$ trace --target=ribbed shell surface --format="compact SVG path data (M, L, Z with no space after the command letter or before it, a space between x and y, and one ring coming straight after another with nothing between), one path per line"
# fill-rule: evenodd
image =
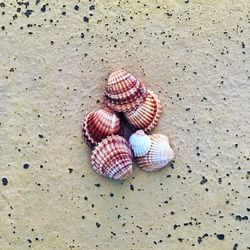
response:
M117 135L113 135L108 137L98 144L94 150L91 157L92 166L97 173L103 176L114 179L125 179L129 177L132 173L132 153L129 147L128 142L122 137Z
M161 106L160 101L156 95L150 90L149 89L145 100L140 106L139 106L134 110L123 113L125 117L129 123L131 125L136 129L142 129L147 132L148 132L154 128L158 123L159 117L160 119L161 110Z
M129 141L130 146L133 152L135 157L140 157L146 155L149 151L151 147L151 140L149 136L145 134L143 130L139 130L130 136Z
M119 134L121 129L120 119L115 112L108 108L104 108L97 111L90 112L85 118L83 122L83 130L84 136L87 142L88 143L94 145L106 138L108 136L115 134Z
M152 144L150 150L145 156L137 158L137 163L139 167L143 170L148 171L156 171L161 169L165 167L169 162L173 160L174 157L174 153L169 144L169 140L168 140L167 136L160 134L155 134L150 136Z
M147 92L145 85L139 79L127 72L123 70L118 70L120 71L113 72L110 76L107 83L104 96L106 105L115 111L119 112L123 112L135 109L137 107L145 100Z

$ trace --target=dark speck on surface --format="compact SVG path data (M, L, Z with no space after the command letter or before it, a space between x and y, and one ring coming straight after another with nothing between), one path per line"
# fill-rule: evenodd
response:
M89 22L89 18L85 16L83 18L84 23L85 22Z
M236 215L235 218L236 220L240 221L244 220L248 220L248 216L246 216Z
M43 5L41 9L41 12L45 12L46 10L46 5Z
M217 238L220 240L224 240L225 237L224 234L217 234Z
M32 10L28 10L30 9L26 10L24 14L28 17L33 13L31 12L35 12Z
M40 139L41 138L45 137L41 134L38 135Z
M5 177L3 177L2 179L2 183L5 187L8 183L8 179Z
M24 169L28 169L29 168L29 164L27 163L26 162L23 166Z
M236 242L233 247L233 250L237 250L238 248L238 244Z
M130 190L134 191L134 187L133 184L130 184Z

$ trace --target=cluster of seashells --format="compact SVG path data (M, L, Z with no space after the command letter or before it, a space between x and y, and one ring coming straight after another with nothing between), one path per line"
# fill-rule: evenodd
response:
M94 148L91 158L91 162L94 169L100 175L113 179L126 179L132 175L132 164L134 157L140 169L147 171L156 171L165 167L168 163L172 161L174 157L174 153L169 143L168 137L162 134L157 134L147 135L158 123L162 108L159 100L156 94L151 90L147 89L144 83L138 78L124 70L120 70L114 72L109 76L104 95L105 103L107 107L88 113L84 119L82 126L83 133L86 143ZM135 132L130 136L128 142L122 135L122 120L125 120L127 125Z

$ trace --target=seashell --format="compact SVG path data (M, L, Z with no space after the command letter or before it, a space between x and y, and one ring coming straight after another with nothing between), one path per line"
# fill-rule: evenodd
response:
M131 147L135 157L140 157L146 155L149 151L151 147L151 140L149 136L145 134L143 130L139 130L132 134L129 139L130 147Z
M128 142L122 137L118 135L111 135L99 143L94 150L91 157L91 162L94 169L97 173L103 176L114 179L126 179L132 175L132 151L130 150Z
M160 101L156 95L150 90L149 89L146 98L146 100L136 109L131 111L125 112L124 115L128 122L136 129L142 129L146 132L147 132L153 129L158 123L159 118L161 113L161 106Z
M147 92L145 85L141 82L142 81L124 70L120 70L112 73L109 77L106 87L104 96L106 105L113 110L118 112L122 112L129 111L134 109L144 102L145 98L146 98Z
M137 159L137 163L139 167L143 170L148 171L156 171L161 169L165 167L169 162L173 160L174 156L174 153L169 144L169 140L168 140L167 136L160 134L155 134L150 136L152 144L149 152L144 156Z
M115 112L108 108L104 108L97 111L90 112L85 118L83 122L83 126L82 127L84 136L88 144L95 145L99 142L101 141L108 136L112 135L113 134L119 134L121 130L121 126L120 119Z

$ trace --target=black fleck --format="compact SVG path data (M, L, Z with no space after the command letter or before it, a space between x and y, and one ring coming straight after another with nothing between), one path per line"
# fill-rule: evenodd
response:
M23 166L24 169L28 169L29 168L29 164L27 163L26 162Z
M45 12L46 10L46 5L43 5L41 9L41 12Z
M85 22L89 22L89 18L85 16L83 18L84 23Z
M217 238L220 240L224 240L225 237L224 234L217 234Z
M33 13L31 12L35 12L32 10L28 10L30 9L26 10L24 14L28 17Z
M3 177L2 179L2 183L5 187L8 183L8 179L5 177Z

